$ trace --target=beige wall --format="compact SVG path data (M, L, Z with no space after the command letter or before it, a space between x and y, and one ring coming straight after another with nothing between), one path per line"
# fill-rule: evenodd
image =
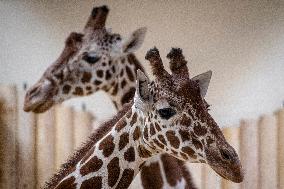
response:
M108 4L111 10L107 24L114 31L125 35L139 27L148 26L148 33L144 44L137 54L149 72L148 65L143 58L147 50L155 45L159 48L164 58L170 47L175 46L183 48L185 56L190 60L189 66L192 76L210 69L214 72L207 98L208 102L212 104L211 111L216 120L222 125L237 123L240 118L252 118L264 112L270 112L281 106L284 96L284 1L245 1L241 0L231 1L143 1L111 1L96 1L95 5ZM93 1L22 1L0 1L0 83L15 83L21 86L24 81L33 84L39 78L47 66L56 59L63 47L65 37L72 31L80 31L83 27L93 5ZM100 120L104 119L114 112L111 102L101 93L83 100L88 103L87 108L93 110ZM68 101L68 104L80 105L82 99Z

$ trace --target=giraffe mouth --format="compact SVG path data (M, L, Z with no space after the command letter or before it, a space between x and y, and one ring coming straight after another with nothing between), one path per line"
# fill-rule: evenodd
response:
M52 101L40 101L42 102L30 103L25 103L24 106L24 111L29 112L39 113L43 113L52 107L53 103Z

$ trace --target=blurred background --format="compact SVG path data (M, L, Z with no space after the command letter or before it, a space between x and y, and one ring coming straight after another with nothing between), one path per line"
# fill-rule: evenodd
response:
M260 0L246 1L239 0L233 1L151 1L95 1L95 5L107 4L111 10L107 22L107 27L112 27L112 31L126 36L139 27L145 26L149 29L141 49L135 54L150 74L149 66L144 60L145 53L150 47L157 46L160 50L163 58L172 46L182 48L186 57L189 61L189 68L192 76L212 69L213 75L207 95L207 100L211 105L211 112L214 118L221 126L238 123L240 118L253 118L263 113L270 112L282 106L284 99L284 2L279 0L265 1ZM38 80L44 71L59 55L64 46L65 38L73 31L82 31L86 21L94 4L93 0L76 1L72 0L53 1L0 1L0 82L17 84L21 87L25 81L30 86ZM102 93L98 93L92 96L68 101L67 104L80 106L83 101L87 104L87 109L94 112L99 122L109 117L115 113L115 109L109 99ZM164 60L167 66L167 60Z
M284 163L277 165L277 161L284 160L284 152L280 138L284 136L284 114L283 109L280 117L273 117L275 112L282 108L284 103L284 1L278 0L265 1L259 0L243 0L227 1L223 0L193 1L160 1L148 0L141 1L119 0L98 1L88 0L80 1L70 0L46 1L28 0L16 0L12 1L0 1L0 85L14 84L21 90L25 82L29 86L33 85L41 76L47 67L56 60L63 48L66 37L73 31L81 32L93 7L107 4L110 10L106 25L114 32L127 36L133 31L140 27L146 26L148 30L145 40L141 48L135 53L151 77L149 65L144 59L145 54L148 49L157 46L163 58L173 46L182 48L185 56L189 62L188 66L192 77L205 71L212 70L213 74L206 98L210 105L212 115L221 127L232 127L237 130L228 130L224 129L226 137L228 136L235 148L242 152L242 161L247 172L255 174L248 184L241 187L246 189L259 188L267 189L278 188L284 189L284 180L280 186L278 167L282 167L284 176ZM88 111L93 114L90 119L85 113L81 114L82 120L73 121L78 123L95 120L94 127L114 115L116 111L111 101L102 91L91 96L74 99L64 102L65 107L71 106L78 111L82 110L83 103ZM200 188L231 188L240 186L223 184L217 176L203 167L192 167L196 185ZM269 174L273 174L272 185L253 184L264 178ZM48 129L40 131L39 137L49 139L44 133L54 134L52 130ZM38 125L48 122L50 118L42 118ZM260 169L270 169L264 174L256 174ZM31 119L24 116L19 118L24 123ZM168 61L164 58L164 62L168 70ZM22 104L18 104L18 109L22 109ZM0 95L9 96L9 92ZM64 110L62 115L68 115Z

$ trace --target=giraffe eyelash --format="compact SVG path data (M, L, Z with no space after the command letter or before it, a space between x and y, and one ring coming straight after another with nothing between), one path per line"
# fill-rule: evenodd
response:
M210 107L211 105L206 103L206 108L209 112L210 111Z

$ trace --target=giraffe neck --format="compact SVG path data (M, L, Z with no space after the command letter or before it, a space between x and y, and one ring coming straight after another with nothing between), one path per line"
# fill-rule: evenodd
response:
M55 188L70 188L71 186L82 189L87 188L128 188L128 187L145 161L154 153L143 141L141 137L141 132L143 123L137 119L140 113L133 106L117 123L107 135L97 142L79 162L76 166L74 171L62 180L60 184Z
M152 188L177 189L182 188L193 189L197 188L194 185L190 174L183 162L167 154L159 154L148 159L144 166L142 167L141 172L141 179L143 188ZM135 92L136 81L136 77L137 69L144 71L144 69L136 58L134 54L130 54L130 55L120 58L117 65L123 65L116 68L120 71L118 71L115 79L115 83L111 89L107 91L114 105L118 110L122 108L125 103L129 102L133 99Z
M113 103L118 110L122 108L124 104L130 102L133 98L135 93L136 79L136 73L139 68L141 71L145 71L144 70L140 63L136 58L134 54L129 54L129 55L119 58L119 59L116 65L117 65L117 72L116 76L114 80L114 83L110 89L106 91L110 97Z

